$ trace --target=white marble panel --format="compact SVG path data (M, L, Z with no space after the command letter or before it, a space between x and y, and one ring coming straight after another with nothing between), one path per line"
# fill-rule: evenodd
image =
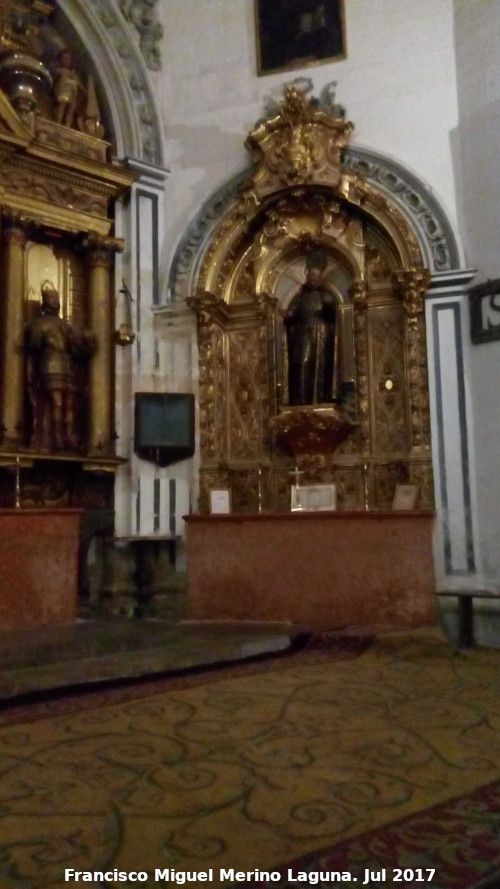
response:
M465 586L478 587L482 585L480 549L477 528L477 498L474 465L474 446L472 432L472 412L468 388L468 351L469 345L467 333L468 305L464 291L475 272L467 271L435 276L426 304L433 457L437 518L436 547L436 563L438 587L442 589L460 588Z

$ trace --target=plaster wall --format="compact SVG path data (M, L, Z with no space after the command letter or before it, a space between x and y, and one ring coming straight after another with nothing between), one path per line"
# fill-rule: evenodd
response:
M496 173L498 162L498 138L500 130L500 78L498 72L498 47L500 39L500 0L456 0L454 8L459 125L452 139L461 158L459 198L459 223L469 265L479 269L474 283L500 277L500 253L498 247L498 209L500 202L500 181ZM500 589L500 551L498 547L497 530L500 523L500 476L498 472L500 429L500 401L498 397L498 368L500 361L500 340L470 347L469 382L473 412L478 501L478 519L484 580L487 588Z
M346 107L348 118L356 124L352 144L366 146L400 160L431 186L454 222L456 217L454 176L450 153L450 134L457 126L452 0L346 0L347 59L334 63L257 77L253 0L163 0L159 10L165 30L162 75L154 81L164 132L166 149L165 164L172 171L167 190L166 258L171 257L188 221L198 212L201 202L248 163L243 140L265 109L266 99L282 97L282 85L300 76L311 80L316 97L327 84L337 81L336 99Z

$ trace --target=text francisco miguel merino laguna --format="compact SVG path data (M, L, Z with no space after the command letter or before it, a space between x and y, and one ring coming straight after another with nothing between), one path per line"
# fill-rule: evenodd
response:
M362 879L352 875L350 871L295 871L288 869L287 878L289 882L306 883L313 885L325 882L358 882L361 887L373 881L384 883L388 879L404 882L416 880L420 882L429 882L436 871L430 868L412 870L395 868L376 871L365 869ZM153 876L144 871L120 871L116 869L105 871L77 871L73 869L65 869L65 881L84 882L146 882ZM163 869L157 868L154 872L154 882L168 882L180 884L202 882L212 882L214 878L214 868L203 871L178 871L172 868ZM239 871L230 868L226 869L219 868L218 880L222 882L245 882L253 880L279 882L285 875L278 871L262 871L257 869L250 871Z

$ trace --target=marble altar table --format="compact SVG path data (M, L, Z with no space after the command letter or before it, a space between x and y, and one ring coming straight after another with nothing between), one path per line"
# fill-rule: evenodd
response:
M78 601L78 573L80 524L83 510L77 509L0 509L0 626L5 630L69 623L76 620Z
M434 514L430 509L413 512L389 511L357 512L305 512L186 516L187 588L187 617L192 620L232 620L287 621L311 627L338 628L355 624L364 626L389 625L396 627L417 627L436 623L436 592L432 541Z

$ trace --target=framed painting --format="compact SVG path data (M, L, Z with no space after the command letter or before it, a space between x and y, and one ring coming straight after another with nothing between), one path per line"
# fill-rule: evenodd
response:
M254 0L255 10L258 75L264 75L336 61L346 57L345 19L344 0Z
M291 511L315 511L336 510L336 485L320 484L321 485L303 486L292 486L291 493Z
M231 495L229 490L226 489L210 490L210 513L215 515L218 514L227 514L231 513Z
M418 486L414 484L398 484L395 491L392 508L395 510L412 511L416 508L418 497Z

